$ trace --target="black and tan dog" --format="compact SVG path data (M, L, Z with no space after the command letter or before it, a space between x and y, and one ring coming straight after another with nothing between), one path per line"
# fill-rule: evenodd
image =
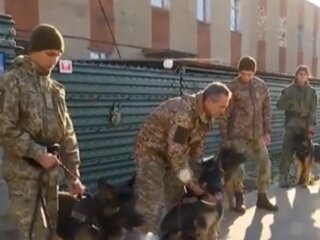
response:
M224 189L224 177L226 172L230 173L246 160L246 158L243 153L240 153L230 148L221 148L216 158L215 156L201 162L199 183L203 186L207 194L215 199L213 202L209 201L205 198L198 198L189 191L182 198L181 203L171 209L162 220L160 228L160 239L163 240L175 239L206 240L212 240L217 238L217 234L219 230L219 225L223 215L223 202L222 204Z
M295 142L295 152L294 156L296 165L296 184L305 187L310 184L312 184L312 173L313 167L317 165L320 166L320 146L318 143L314 143L311 139L304 134L296 134L294 138Z
M111 185L101 179L99 179L97 184L98 190L96 194L92 196L89 195L83 196L80 200L68 193L63 192L59 193L59 201L58 222L57 233L59 237L65 240L97 240L120 239L123 229L131 230L131 228L139 226L144 223L142 216L136 212L135 213L133 191L133 179L117 186Z

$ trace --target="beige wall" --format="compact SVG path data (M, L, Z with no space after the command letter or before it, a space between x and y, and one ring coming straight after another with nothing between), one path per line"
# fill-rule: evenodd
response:
M278 72L279 70L279 42L278 35L279 27L280 5L279 0L268 0L267 3L267 11L266 32L266 70L269 71L274 72Z
M304 55L304 64L306 64L311 70L312 65L313 51L313 39L314 19L314 8L312 4L308 2L305 3L304 22L304 37L303 41L304 47L303 45Z
M5 2L4 4L5 0L0 0L0 14L4 14L5 12Z
M230 55L231 57L230 48L231 35L230 32L230 1L222 0L212 0L211 3L210 10L211 36L211 56L216 59L220 60L220 61L225 63L230 64Z
M39 0L39 23L49 23L55 25L64 35L78 36L90 39L90 9L88 0L76 0L78 1L70 0ZM88 47L89 45L88 41L84 40L80 40L66 39L66 48L65 57L71 56L74 58L78 58L89 57Z
M317 77L320 78L320 24L318 24L318 39L317 54L318 59L317 72ZM320 15L319 18L320 20Z
M287 48L286 53L287 51L286 58L286 72L290 73L294 73L295 70L297 66L298 50L298 13L299 1L297 0L288 0L287 3L287 10L288 8L287 15Z
M170 0L169 2L170 34L170 48L174 50L197 54L197 32L196 9L196 0Z
M115 38L118 43L135 45L136 46L147 47L145 48L151 47L151 8L150 1L148 0L131 1L125 0L113 0L114 6L114 17L116 29L115 32ZM119 47L120 52L123 58L135 58L142 57L141 49L130 48L126 47ZM113 57L118 58L118 54L114 50Z
M240 1L240 18L241 24L240 28L242 35L241 49L242 55L249 55L255 58L257 57L257 42L258 40L257 35L257 31L258 9L258 1L256 0L248 0L244 1ZM251 13L249 14L246 13Z

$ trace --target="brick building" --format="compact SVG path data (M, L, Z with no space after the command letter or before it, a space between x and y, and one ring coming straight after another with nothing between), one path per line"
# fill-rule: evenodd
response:
M257 58L261 70L292 73L298 64L304 63L311 67L314 76L320 77L320 62L318 58L320 51L319 29L320 25L319 7L306 0L133 0L101 0L102 8L97 0L0 0L0 12L13 15L16 22L18 44L26 46L25 40L31 28L39 22L47 22L55 25L62 31L66 38L66 58L119 58L108 24L114 34L121 57L126 59L176 57L192 57L213 58L222 64L235 65L241 55L249 54ZM102 15L105 10L108 21Z

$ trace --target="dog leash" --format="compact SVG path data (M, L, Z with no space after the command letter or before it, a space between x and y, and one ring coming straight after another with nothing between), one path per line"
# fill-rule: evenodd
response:
M49 235L47 239L50 240L52 239L54 232L53 225L51 220L47 209L46 202L43 195L43 185L42 187L44 175L49 171L45 169L43 169L40 173L38 179L38 188L36 200L33 214L29 230L29 240L33 240L32 234L33 232L34 226L38 212L39 205L41 204L43 209L45 220L49 229ZM65 165L60 161L59 160L58 166L65 170L66 173L76 180L80 179ZM60 160L60 154L58 153L56 155Z
M42 206L44 215L47 226L49 229L49 235L47 239L50 240L52 239L53 235L53 225L48 213L45 200L43 194L43 188L42 183L43 185L43 180L44 176L47 171L45 169L41 171L38 178L38 188L36 200L33 214L30 227L29 230L29 239L32 240L33 240L32 233L33 233L34 225L38 214L38 210L40 203Z

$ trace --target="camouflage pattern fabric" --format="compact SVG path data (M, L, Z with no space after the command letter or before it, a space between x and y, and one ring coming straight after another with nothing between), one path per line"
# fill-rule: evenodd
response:
M262 193L266 193L268 189L270 184L271 170L271 162L268 154L268 150L263 142L259 140L236 139L231 141L231 146L232 146L239 150L243 149L248 158L248 159L256 161L257 165L257 186L258 192ZM234 173L229 180L225 182L226 188L229 192L243 192L243 183L245 172L243 163Z
M266 146L261 142L261 138L266 134L271 134L271 121L272 117L271 110L269 91L264 81L257 77L253 77L250 82L246 84L241 82L240 77L237 77L227 84L233 95L227 109L225 119L219 123L221 137L224 142L229 142L237 148L243 148L247 153L249 158L257 162L257 183L259 192L266 192L268 188L270 179L271 163ZM226 187L228 191L239 192L243 192L243 181L245 173L244 167L242 164L238 170L234 172L233 176L226 182Z
M203 143L207 133L211 129L213 120L207 118L202 106L202 91L194 95L183 95L185 96L170 99L161 104L151 113L139 131L136 138L134 151L136 163L136 183L135 188L137 196L137 209L143 213L147 220L147 225L144 226L145 230L157 233L163 202L165 198L167 207L174 205L174 202L181 196L182 186L187 182L183 182L183 177L180 172L189 172L191 177L187 180L196 180L195 174L192 169L190 162L198 160L202 155L203 147Z
M221 121L220 126L220 130L221 136L224 140L236 138L255 139L260 139L265 133L271 134L271 121L272 117L269 92L265 83L262 79L255 77L247 84L242 83L238 77L227 84L232 93L232 97L226 112L225 121Z
M307 130L308 127L312 127L316 126L317 122L317 117L316 113L318 97L316 91L316 89L312 87L309 83L302 87L295 83L293 83L288 86L284 88L278 100L277 104L277 108L285 111L285 126L295 129L303 130Z
M288 174L289 170L292 160L294 152L294 135L303 133L303 132L307 133L308 128L314 128L317 123L317 113L316 113L318 97L315 89L308 83L304 86L300 86L295 83L293 83L283 89L282 93L278 100L277 104L277 108L285 111L285 130L283 138L282 149L282 153L280 167L280 173L286 175Z
M17 225L20 234L19 239L24 240L29 240L29 231L31 223L35 208L35 205L38 188L38 182L33 180L29 180L22 183L20 179L11 179L8 183L8 190L10 199L9 212L9 216ZM46 206L50 219L54 225L52 229L56 229L56 224L55 219L57 219L57 199L58 185L51 185L46 182L44 183ZM39 206L37 216L35 221L32 235L33 239L47 239L49 235L49 229L47 224L43 220L44 218L42 214L43 210Z
M0 80L0 129L1 143L4 150L2 168L3 176L7 183L9 188L9 195L11 203L10 210L11 217L16 220L18 226L21 234L21 239L25 239L30 220L30 214L34 209L34 194L37 194L35 183L42 168L36 168L25 161L23 157L38 159L46 153L46 147L39 145L36 141L43 141L61 144L61 155L63 163L79 176L79 166L80 162L78 145L72 122L69 116L65 100L65 91L63 86L56 81L50 78L50 74L41 72L28 56L19 56L14 61L10 68ZM47 193L46 198L50 199L49 206L57 206L56 199L56 189L58 182L58 173L56 170L51 172L46 176L49 186L44 187ZM41 235L35 235L35 239L43 239L42 235L43 229L39 229L35 230L35 234ZM54 192L51 188L55 188Z

